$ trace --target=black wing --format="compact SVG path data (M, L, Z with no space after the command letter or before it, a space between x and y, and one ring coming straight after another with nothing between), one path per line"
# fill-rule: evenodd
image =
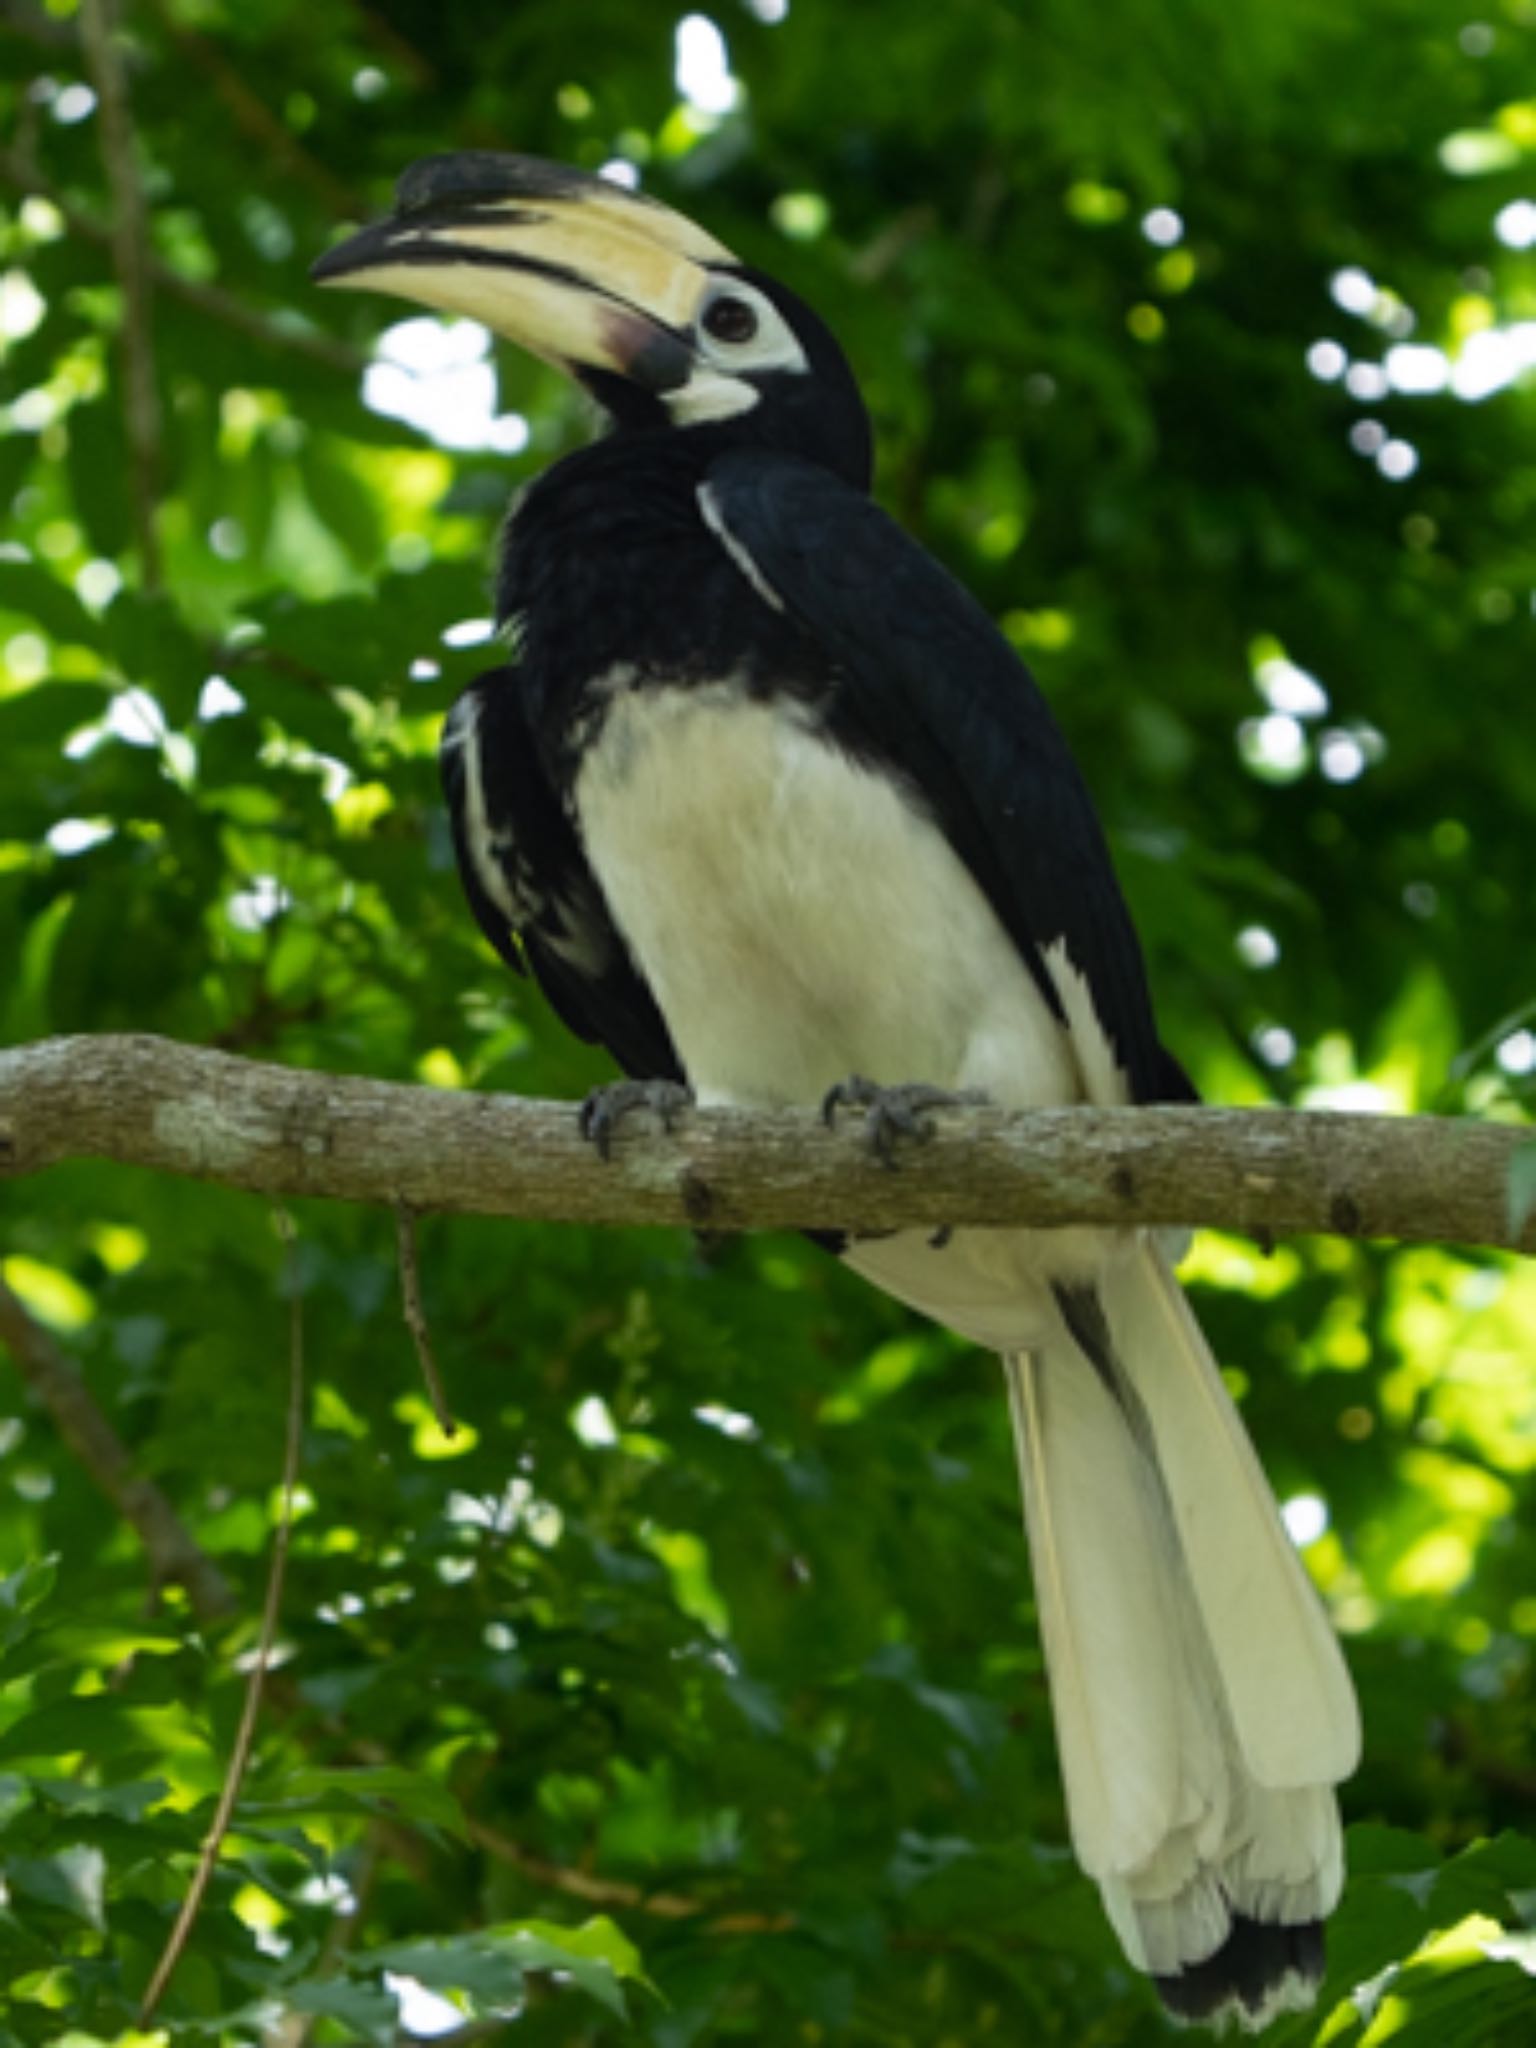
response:
M825 470L793 458L742 449L711 464L705 498L707 515L752 579L819 647L839 676L828 727L842 744L902 775L920 797L984 891L1055 1012L1073 1022L1045 951L1058 941L1085 982L1096 1017L1135 1100L1189 1099L1193 1087L1158 1040L1141 952L1089 794L1037 684L982 608L953 578L875 505Z
M542 771L524 713L516 668L504 667L479 678L457 699L443 732L440 763L461 877L474 916L493 947L516 973L532 970L561 1021L580 1038L606 1045L625 1072L638 1077L683 1080L682 1070L662 1017L615 927L564 808Z

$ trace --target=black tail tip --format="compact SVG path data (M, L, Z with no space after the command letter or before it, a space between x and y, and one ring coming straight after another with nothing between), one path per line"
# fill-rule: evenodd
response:
M1152 1980L1163 2005L1176 2020L1190 2024L1219 2025L1233 2018L1247 2031L1256 2031L1284 2012L1304 2010L1313 2003L1325 1971L1325 1943L1321 1920L1291 1926L1267 1924L1237 1914L1227 1939L1211 1956L1172 1975L1158 1975Z

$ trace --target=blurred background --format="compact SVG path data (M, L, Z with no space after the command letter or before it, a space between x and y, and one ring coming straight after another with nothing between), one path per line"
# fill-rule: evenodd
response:
M644 184L808 298L843 337L877 420L882 500L978 593L1040 676L1096 791L1148 949L1166 1037L1215 1099L1528 1119L1536 1096L1536 0L922 0L724 0L708 15L643 1L2 0L0 51L0 1036L143 1030L300 1066L568 1098L608 1076L490 956L461 905L436 785L434 740L454 692L491 660L487 565L507 496L590 429L582 400L480 330L309 287L307 264L428 151L514 147ZM81 1164L0 1190L0 2044L314 2042L1132 2044L1166 2035L1069 1859L997 1368L784 1238L699 1250L685 1237L437 1220L421 1230L425 1296L460 1433L434 1421L401 1320L391 1217L299 1204L298 1262L311 1364L299 1501L271 1700L210 1901L153 2026L134 2017L207 1825L240 1709L278 1505L288 1361L282 1246L260 1201L139 1173ZM1495 1255L1203 1237L1185 1274L1358 1675L1367 1761L1346 1794L1354 1870L1321 2014L1274 2030L1277 2043L1512 2044L1536 2039L1536 1275Z

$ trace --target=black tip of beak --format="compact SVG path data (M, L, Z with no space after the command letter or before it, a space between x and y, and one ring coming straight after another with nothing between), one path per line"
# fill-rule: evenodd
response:
M322 254L310 267L309 275L312 282L323 284L378 263L386 255L392 221L383 221L366 227Z

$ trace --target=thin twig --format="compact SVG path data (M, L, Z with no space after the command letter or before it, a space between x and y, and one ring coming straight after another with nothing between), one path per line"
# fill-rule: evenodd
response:
M265 1679L276 1635L287 1556L294 1517L294 1503L302 1430L304 1379L302 1302L299 1288L294 1227L286 1209L276 1211L279 1231L285 1242L287 1280L290 1302L289 1355L289 1395L280 1514L274 1538L260 1633L249 1677L242 1714L220 1798L183 1905L142 2002L138 2024L147 2026L186 1947L227 1834L252 1747Z
M203 1551L153 1484L134 1475L129 1454L97 1406L78 1370L4 1282L0 1280L0 1343L11 1353L22 1376L50 1414L67 1448L140 1537L159 1581L182 1584L200 1621L223 1621L238 1609L238 1599L214 1561ZM472 1817L469 1834L485 1853L523 1873L530 1881L602 1908L637 1911L662 1920L695 1919L709 1934L783 1932L795 1924L791 1916L719 1908L719 1902L653 1889L542 1859L502 1832ZM422 1839L400 1823L377 1823L364 1844L353 1886L359 1902L353 1914L336 1919L322 1952L321 1963L344 1952L360 1928L380 1855L386 1853L421 1886L431 1882ZM391 1753L314 1711L279 1674L269 1674L262 1698L269 1713L298 1720L300 1741L334 1744L345 1760L374 1765L391 1761ZM297 2048L304 2035L282 2039L282 2048Z
M517 1869L537 1883L603 1908L636 1911L669 1921L699 1920L708 1934L781 1933L790 1931L799 1923L793 1913L740 1910L721 1912L709 1902L687 1894L649 1889L623 1879L607 1878L584 1870L549 1863L489 1825L470 1818L470 1836L487 1854Z
M135 1533L145 1549L156 1584L177 1583L185 1589L195 1614L204 1623L225 1619L238 1609L237 1597L222 1571L194 1540L159 1487L136 1472L131 1454L97 1403L81 1373L13 1291L0 1280L0 1346L9 1352L19 1373L49 1414L63 1441Z
M161 24L189 62L206 76L236 125L256 144L260 161L308 184L332 212L344 219L356 219L366 210L355 194L321 160L301 144L290 128L273 112L270 103L215 41L172 11L166 0L151 0Z
M158 289L265 346L301 355L349 376L360 374L369 361L366 354L323 331L267 316L224 289L185 277L151 252L145 257L148 275ZM102 246L112 246L113 229L74 201L40 169L26 150L0 147L0 180L27 194L46 200L59 214L70 234Z
M132 498L143 585L152 592L160 584L160 556L156 523L161 457L161 418L154 361L147 215L139 170L126 69L116 33L116 0L82 0L79 18L82 49L99 104L102 155L113 209L112 242L114 265L123 297L122 333L124 414L131 461Z
M397 1225L397 1247L404 1319L413 1340L435 1418L444 1436L451 1438L457 1434L457 1426L450 1411L433 1349L422 1297L414 1210L407 1200L397 1199L394 1205Z

